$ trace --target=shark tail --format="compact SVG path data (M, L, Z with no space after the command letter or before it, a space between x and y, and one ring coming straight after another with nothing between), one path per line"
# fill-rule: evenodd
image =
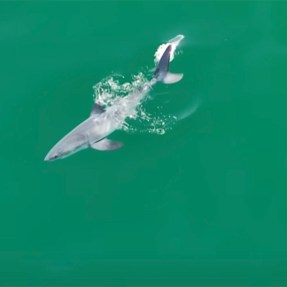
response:
M155 79L158 81L160 81L166 84L170 84L175 83L181 80L183 76L183 74L178 74L170 73L169 71L170 55L172 47L170 44L166 49L157 65L156 70L154 74Z
M168 72L167 74L162 81L163 83L168 84L176 83L178 82L183 78L183 74L177 74Z

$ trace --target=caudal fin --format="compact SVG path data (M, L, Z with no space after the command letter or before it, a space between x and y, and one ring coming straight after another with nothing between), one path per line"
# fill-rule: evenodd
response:
M173 74L169 72L170 55L172 46L170 45L169 45L161 57L154 74L155 79L164 83L169 84L175 83L181 80L183 76L183 74Z
M170 73L168 72L162 81L166 84L170 84L175 83L179 81L183 78L183 74L178 74Z

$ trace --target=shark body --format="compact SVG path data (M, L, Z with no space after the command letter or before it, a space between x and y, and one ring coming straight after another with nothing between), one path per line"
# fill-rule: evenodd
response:
M121 147L122 143L107 139L107 136L116 130L121 129L126 118L134 114L136 108L142 101L145 96L157 82L170 83L174 83L180 81L184 74L173 74L169 73L170 53L173 46L169 45L164 52L155 70L154 77L141 88L136 90L124 97L117 100L112 106L108 107L104 110L100 105L94 104L92 111L89 117L77 126L65 136L49 151L44 160L49 161L55 160L66 157L78 151L89 147L98 150L104 151L115 150Z

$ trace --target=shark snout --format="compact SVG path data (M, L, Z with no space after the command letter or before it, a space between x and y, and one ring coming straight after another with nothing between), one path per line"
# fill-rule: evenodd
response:
M44 160L45 161L51 161L56 160L60 158L65 154L62 149L61 149L59 144L58 144L52 148L45 157Z
M44 161L51 161L55 160L59 158L59 155L57 153L53 153L49 152L44 159Z

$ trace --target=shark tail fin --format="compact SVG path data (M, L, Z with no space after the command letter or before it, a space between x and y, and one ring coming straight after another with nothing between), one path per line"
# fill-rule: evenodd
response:
M170 84L175 83L181 80L183 76L183 74L174 74L169 72L170 55L172 47L173 46L169 45L161 57L159 61L155 71L154 76L157 81L160 81L166 84Z
M162 82L166 84L170 84L178 82L183 78L183 74L179 74L171 73L168 72L162 81Z

